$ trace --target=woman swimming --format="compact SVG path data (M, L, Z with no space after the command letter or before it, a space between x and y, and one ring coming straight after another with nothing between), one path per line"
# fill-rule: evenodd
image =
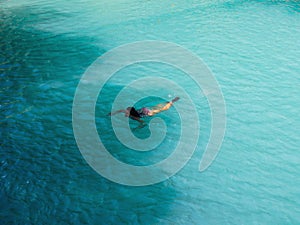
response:
M175 102L179 100L181 98L177 97L171 101L164 104L160 104L151 108L148 108L144 107L140 109L137 110L133 107L127 107L127 109L125 110L121 109L110 113L107 115L112 116L119 113L123 113L126 115L124 116L138 121L141 123L145 122L139 118L141 118L149 116L153 116L158 113L169 109L173 104Z

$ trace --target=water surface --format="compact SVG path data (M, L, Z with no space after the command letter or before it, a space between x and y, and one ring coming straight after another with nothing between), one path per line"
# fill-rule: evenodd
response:
M144 2L136 1L46 1L40 0L16 1L1 1L0 26L1 43L0 47L1 173L0 191L1 201L0 224L300 224L300 175L299 151L300 141L300 76L300 7L298 1L191 1L185 4L181 1L163 2L152 0ZM209 66L219 83L225 98L227 110L227 130L219 155L209 169L202 173L198 172L198 165L209 138L210 126L210 110L205 95L194 99L200 116L201 134L195 154L189 163L177 174L165 182L145 187L130 187L118 185L103 178L90 168L81 156L75 141L72 128L72 105L74 93L82 75L89 65L101 55L119 45L142 40L163 40L177 43L197 54ZM162 115L170 129L168 135L158 151L143 153L131 152L118 142L109 127L110 120L102 116L109 111L111 102L129 79L152 74L178 80L192 96L196 93L194 84L188 80L179 81L180 71L163 65L143 64L126 68L115 75L104 91L105 99L99 99L96 109L98 130L114 156L129 163L143 165L158 161L166 157L172 152L174 145L173 138L179 135L179 127L176 123L178 116L173 109ZM142 139L149 134L146 128L137 132ZM176 94L165 89L166 99ZM158 100L145 98L141 105ZM99 125L108 125L105 129Z

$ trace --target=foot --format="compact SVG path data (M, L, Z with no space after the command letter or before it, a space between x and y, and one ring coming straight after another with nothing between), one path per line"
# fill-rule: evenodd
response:
M179 97L175 97L171 102L173 103L179 100L180 98Z

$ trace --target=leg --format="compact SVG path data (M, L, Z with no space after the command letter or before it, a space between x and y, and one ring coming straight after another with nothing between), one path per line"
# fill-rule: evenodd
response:
M150 110L150 111L148 115L151 116L152 116L160 112L168 110L173 104L175 102L179 100L179 97L174 98L172 101L171 101L165 104L160 104L152 108L154 109Z

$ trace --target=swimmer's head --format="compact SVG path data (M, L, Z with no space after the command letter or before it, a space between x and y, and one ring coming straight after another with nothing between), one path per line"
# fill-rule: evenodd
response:
M132 107L127 107L125 114L125 117L129 117L130 113Z

